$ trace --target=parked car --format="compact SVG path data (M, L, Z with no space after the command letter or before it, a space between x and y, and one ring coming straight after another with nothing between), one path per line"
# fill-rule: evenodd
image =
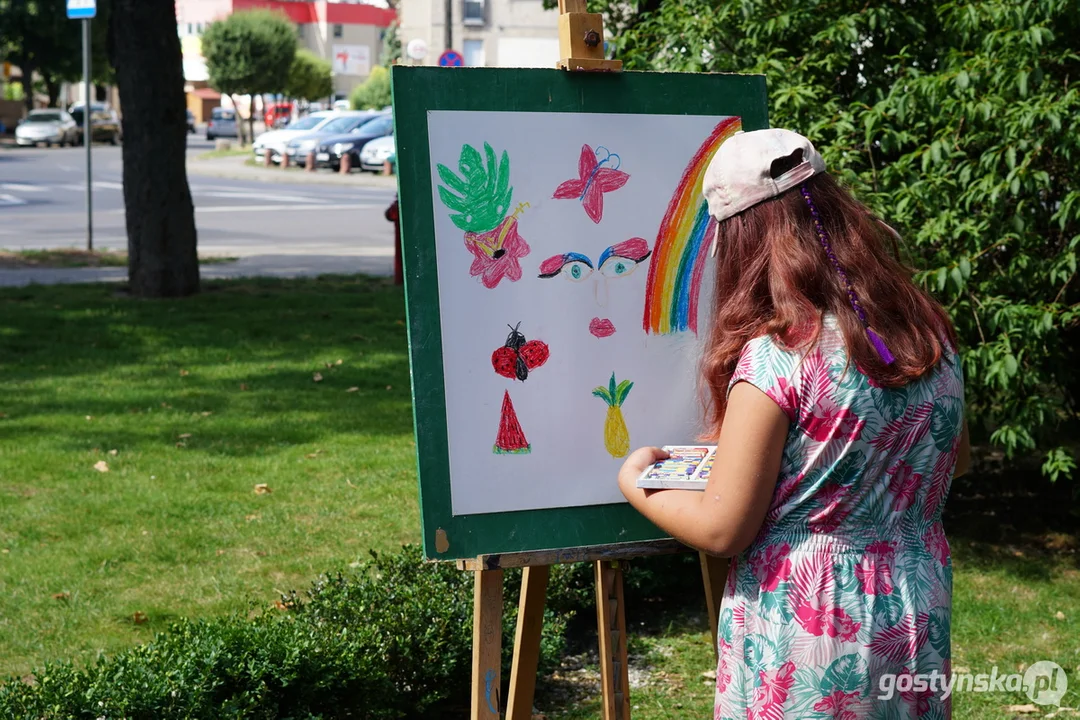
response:
M114 145L120 144L122 138L122 130L119 116L111 107L103 103L90 103L90 114L91 136L92 142L108 142ZM79 103L69 107L69 113L77 124L79 142L83 143L84 103Z
M16 144L22 146L33 146L43 142L46 146L58 145L62 146L77 144L79 136L75 121L69 113L59 109L40 109L31 111L27 117L16 127L15 134Z
M283 129L266 132L259 136L253 144L253 150L256 161L262 160L265 152L270 150L272 162L279 163L289 141L300 136L315 132L341 114L330 111L314 112L287 125Z
M394 134L370 140L364 145L359 154L359 165L362 170L380 172L387 161L393 162L396 151L396 144Z
M350 155L350 164L355 167L360 165L359 153L369 141L392 134L393 130L393 120L390 114L381 113L376 117L346 133L321 138L316 151L316 167L328 166L335 170L339 169L345 155Z
M279 129L285 126L289 121L293 113L293 104L289 102L270 103L266 108L264 115L264 121L266 129Z
M235 110L218 107L214 107L211 112L211 118L207 126L206 137L208 141L220 137L239 138L238 118Z
M189 108L186 111L186 120L188 132L189 134L193 134L196 132L195 121L195 117L193 112Z
M349 132L361 126L379 114L371 111L350 111L340 113L330 122L322 126L319 130L293 138L286 144L286 154L292 162L305 162L308 153L315 151L322 138L336 136Z

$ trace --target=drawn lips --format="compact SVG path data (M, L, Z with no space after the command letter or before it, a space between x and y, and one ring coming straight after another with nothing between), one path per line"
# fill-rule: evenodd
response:
M589 330L595 337L600 338L608 337L614 334L616 331L615 327L609 319L594 318L590 323Z

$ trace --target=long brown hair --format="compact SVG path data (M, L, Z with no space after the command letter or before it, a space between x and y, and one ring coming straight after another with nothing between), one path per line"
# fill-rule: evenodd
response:
M912 281L912 271L900 263L897 239L871 212L827 174L818 174L805 183L838 263L844 269L871 326L884 341L895 360L888 365L878 354L851 304L847 290L817 236L811 210L797 187L719 223L716 286L712 325L701 367L708 411L708 437L717 438L726 408L728 385L744 345L756 336L771 335L791 350L807 349L817 342L824 312L836 316L850 358L874 383L886 387L901 387L921 377L941 361L947 344L957 347L955 330L945 310Z

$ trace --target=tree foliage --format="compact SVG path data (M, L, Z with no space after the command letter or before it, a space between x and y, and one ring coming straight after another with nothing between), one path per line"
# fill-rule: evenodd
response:
M328 97L333 93L332 72L331 64L308 50L304 49L298 49L292 62L285 91L287 97L312 101Z
M297 49L296 29L284 14L266 10L250 10L233 13L223 20L212 23L202 36L202 51L206 61L210 85L218 91L231 96L244 95L280 94L286 90ZM249 124L253 137L254 111L253 106Z
M350 95L350 103L352 108L357 110L366 109L383 109L391 104L390 74L387 68L382 66L373 67L369 76L363 83L354 89Z
M383 32L382 38L381 63L383 66L390 67L398 62L402 57L402 46L400 36L400 26L399 22L396 18Z
M606 15L612 52L632 70L754 72L767 75L771 124L801 131L821 147L829 168L877 212L901 229L917 279L945 304L959 329L968 388L968 416L974 432L1007 454L1038 452L1045 456L1044 470L1053 478L1073 471L1080 371L1072 360L1080 342L1080 284L1075 280L1080 239L1080 140L1070 122L1080 111L1078 38L1080 18L1073 0L982 0L902 3L859 0L650 0L646 2L598 1L590 8Z
M0 0L0 60L6 60L19 67L24 79L23 86L30 88L29 80L35 73L40 75L52 106L57 102L61 83L79 81L82 76L82 22L67 19L65 3L42 0ZM112 0L99 0L96 18L91 23L91 46L92 80L103 84L113 82L113 76L106 54L106 33ZM28 109L32 103L32 94L28 92L24 96Z

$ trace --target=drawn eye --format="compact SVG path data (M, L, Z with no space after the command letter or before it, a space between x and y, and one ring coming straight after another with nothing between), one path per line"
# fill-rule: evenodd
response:
M599 271L608 277L622 277L630 274L635 270L638 265L637 261L627 258L617 256L613 256L606 259Z
M579 282L590 276L593 272L593 268L581 261L574 260L566 263L562 266L560 272L565 275L572 281Z

